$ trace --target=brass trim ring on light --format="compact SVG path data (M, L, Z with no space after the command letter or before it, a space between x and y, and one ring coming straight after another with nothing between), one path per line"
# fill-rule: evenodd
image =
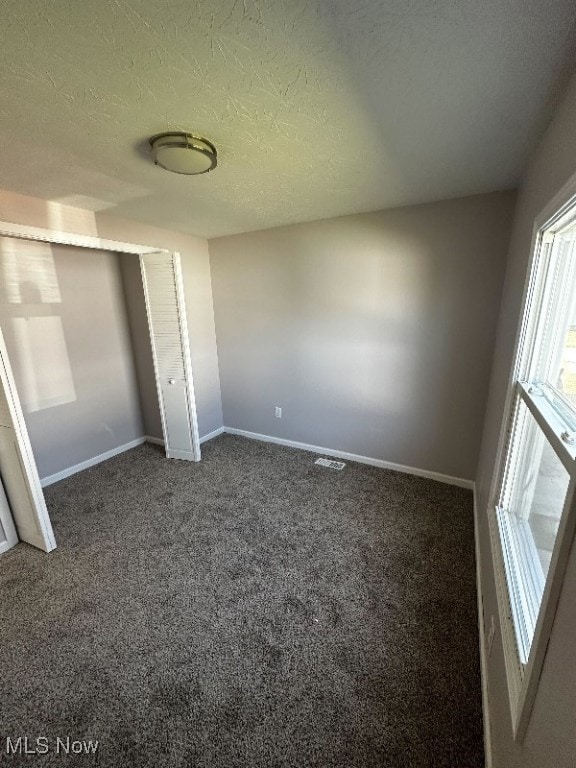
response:
M155 165L157 165L165 170L183 175L200 175L212 171L217 165L217 150L213 143L203 137L184 132L171 132L158 133L150 138L149 142ZM207 157L211 163L210 167L205 170L193 174L189 174L166 167L159 162L154 155L155 145L160 139L167 139L173 137L173 141L166 142L161 145L162 147L187 148L201 153ZM207 148L194 143L201 142L208 147Z

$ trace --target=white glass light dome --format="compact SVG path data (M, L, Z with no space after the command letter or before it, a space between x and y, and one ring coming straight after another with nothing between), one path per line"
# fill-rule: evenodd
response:
M196 175L205 173L214 169L217 164L217 151L214 145L204 138L181 132L167 132L152 137L149 141L153 158L155 163L166 170L185 175Z

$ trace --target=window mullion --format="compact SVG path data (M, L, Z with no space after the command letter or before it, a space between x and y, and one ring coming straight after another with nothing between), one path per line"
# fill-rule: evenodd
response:
M517 382L518 394L528 407L534 418L571 477L576 477L576 442L566 442L573 437L564 438L561 436L567 434L565 425L543 395L538 393L537 387L524 382Z

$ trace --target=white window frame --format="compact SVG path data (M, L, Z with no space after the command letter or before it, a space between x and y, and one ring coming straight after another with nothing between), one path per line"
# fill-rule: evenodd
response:
M514 737L519 743L524 739L537 691L542 669L576 526L576 444L567 443L562 434L567 428L544 397L535 397L529 386L523 383L529 376L529 368L537 342L535 330L536 316L534 310L543 298L535 293L538 269L545 254L547 233L561 231L567 216L576 214L576 174L535 219L531 244L531 253L526 277L519 325L517 331L514 356L508 386L488 508L489 527L502 640ZM516 635L513 603L509 596L506 574L505 558L514 556L501 541L497 507L505 477L508 444L518 400L523 402L568 471L570 478L568 489L540 607L533 629L533 637L527 662L522 663Z

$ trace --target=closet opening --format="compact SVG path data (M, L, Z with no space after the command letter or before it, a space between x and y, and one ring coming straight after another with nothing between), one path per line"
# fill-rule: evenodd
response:
M0 225L0 552L8 550L19 539L50 552L56 545L41 488L148 440L164 444L167 457L199 461L200 453L180 260L179 255L131 244L32 230L12 238Z

